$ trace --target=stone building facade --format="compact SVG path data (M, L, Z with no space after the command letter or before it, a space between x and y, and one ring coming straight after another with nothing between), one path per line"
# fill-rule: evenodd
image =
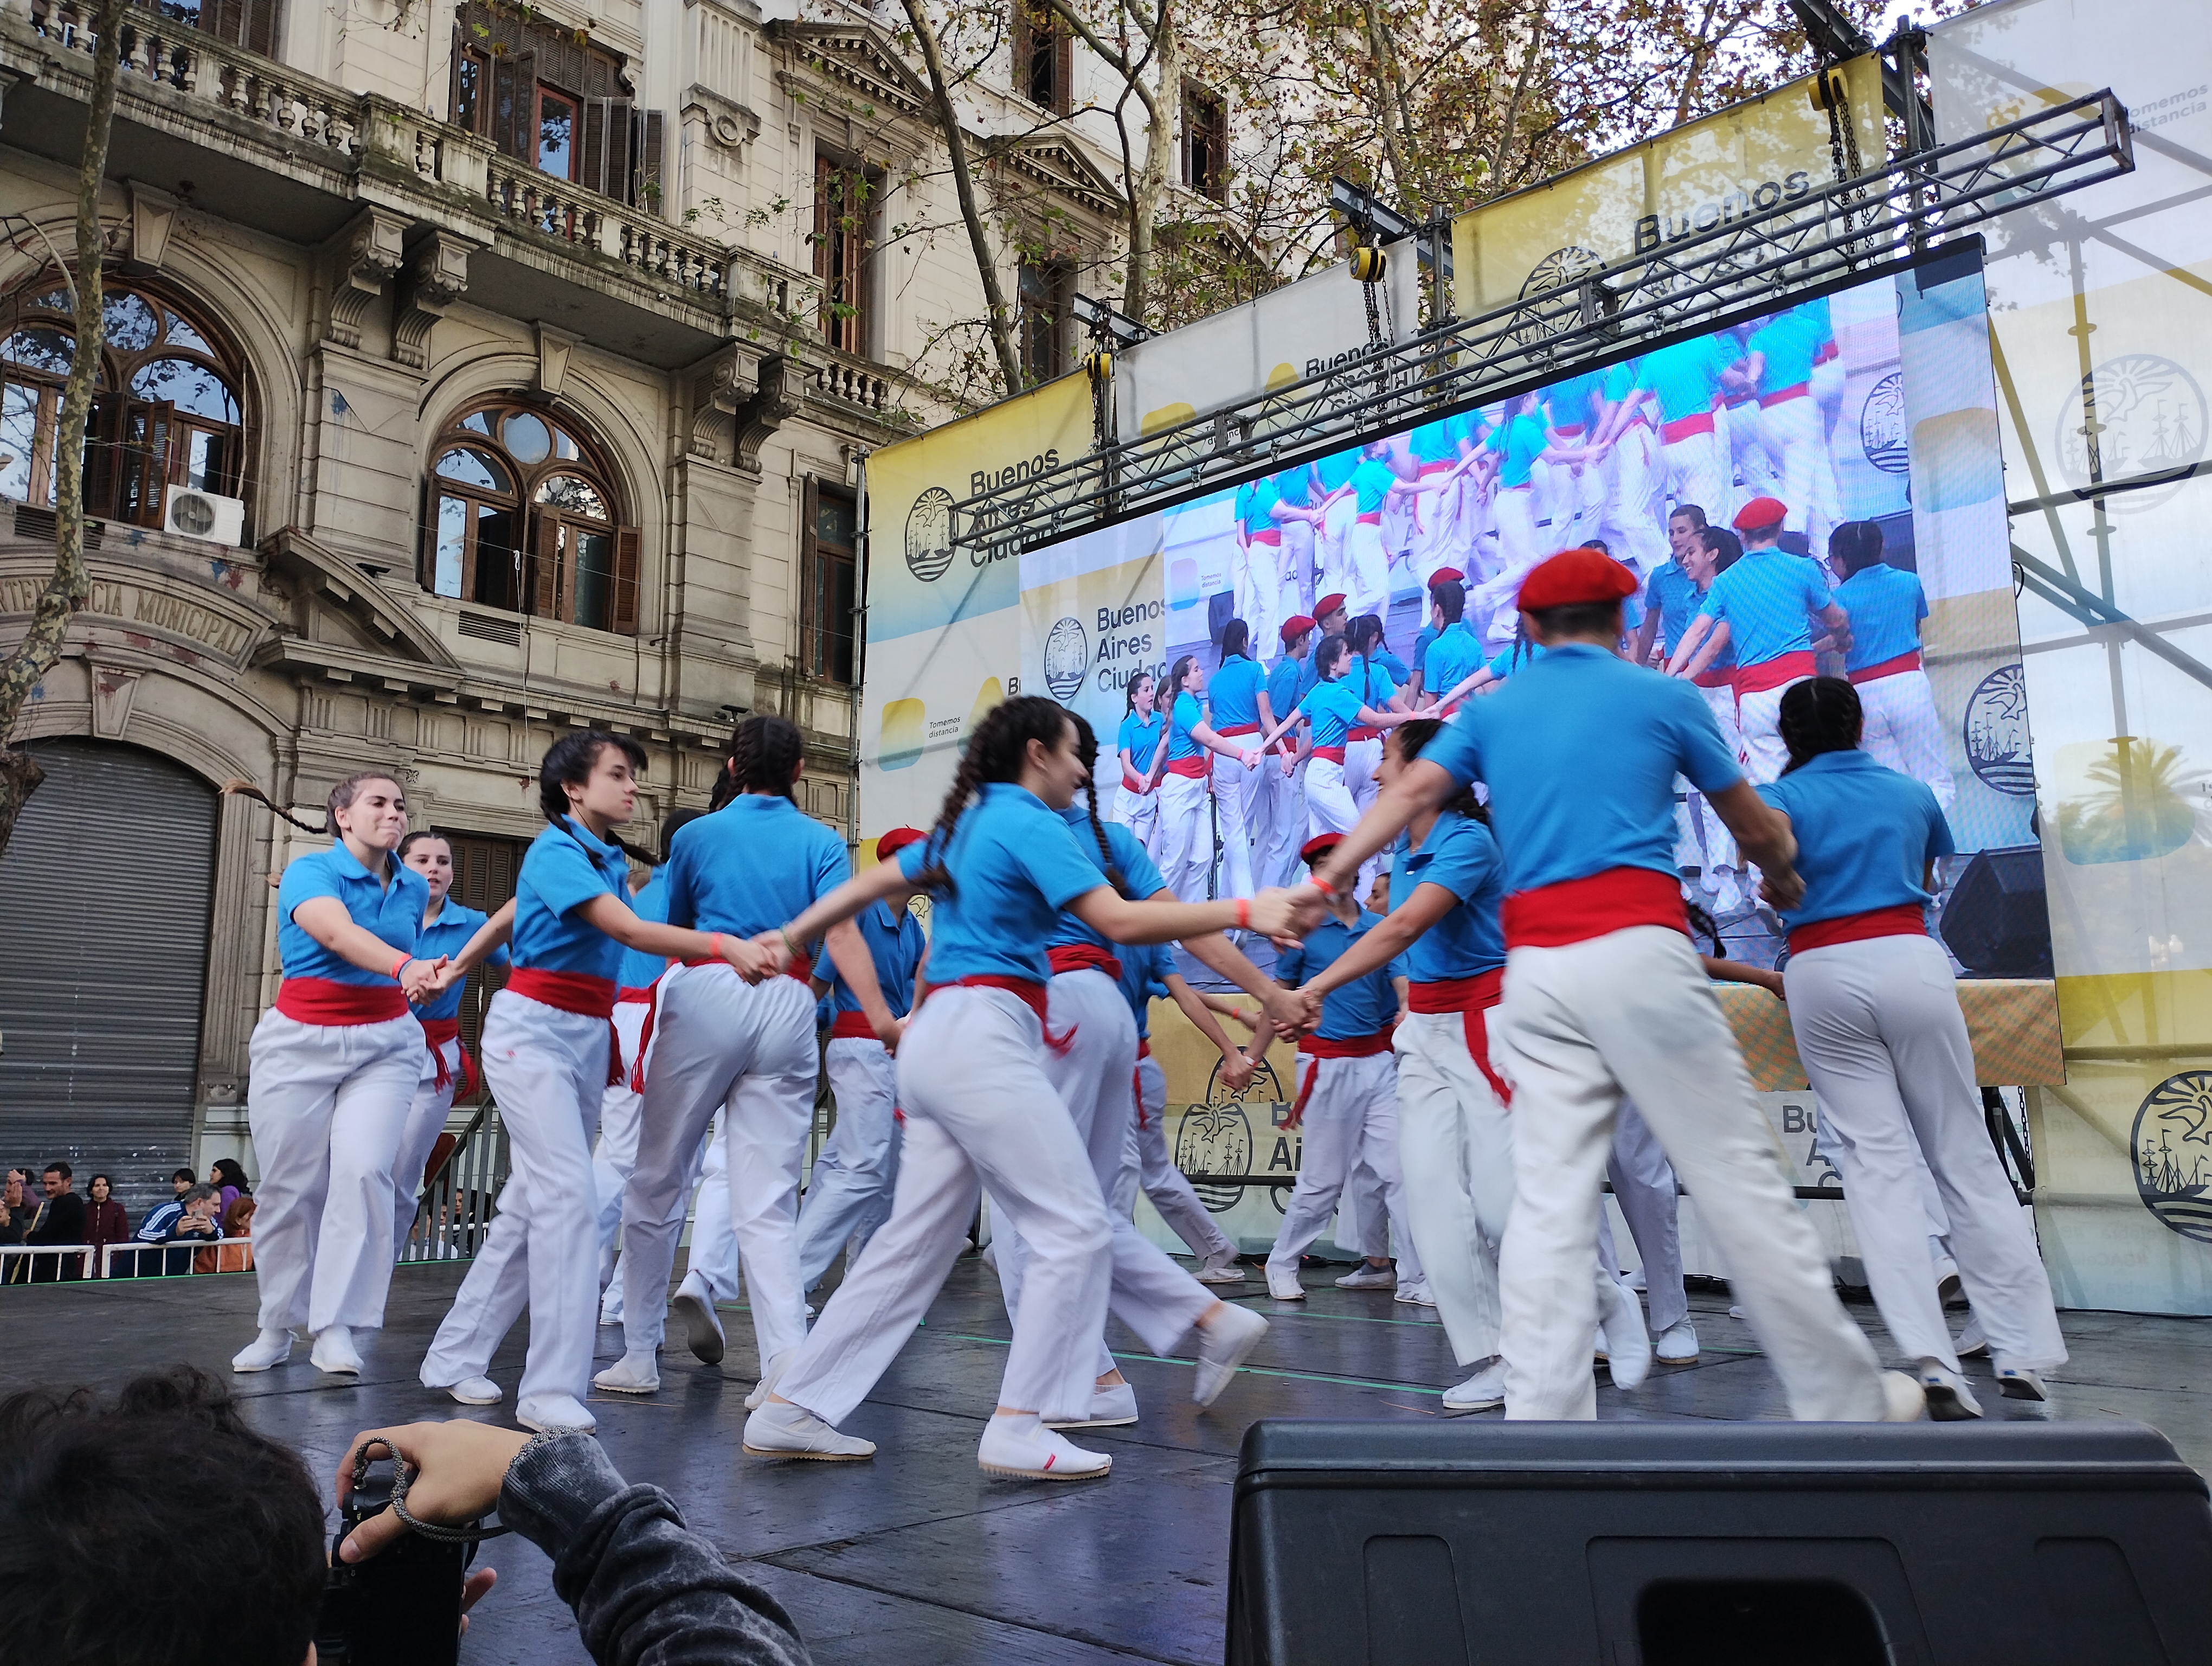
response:
M93 598L15 737L40 747L51 774L0 870L0 1162L67 1156L143 1198L176 1164L246 1149L246 1040L278 977L270 876L310 840L219 785L243 778L315 819L330 783L362 765L391 765L406 787L414 822L457 836L466 901L495 904L538 826L535 765L552 739L586 726L635 735L650 756L635 835L677 805L701 806L738 715L782 712L809 739L802 807L849 832L856 707L854 517L865 453L944 415L908 367L939 321L981 310L964 239L874 236L891 217L953 216L921 87L878 15L837 7L779 20L745 1L185 0L129 15L104 206L109 345L87 455ZM88 9L64 0L4 0L0 29L0 645L19 633L52 562L54 412L68 362L75 177L91 68ZM1022 143L1015 170L1074 243L1104 249L1114 199L1106 173L1073 124ZM1065 321L1046 319L1030 350L1064 353Z

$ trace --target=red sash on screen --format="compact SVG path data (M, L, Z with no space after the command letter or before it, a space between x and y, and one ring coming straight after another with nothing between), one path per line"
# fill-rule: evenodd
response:
M1663 423L1660 430L1662 439L1669 443L1674 443L1697 434L1712 434L1715 430L1714 418L1710 410Z
M1854 684L1862 684L1892 676L1923 669L1922 655L1917 648L1905 654L1848 672L1848 680Z
M1816 675L1817 666L1814 654L1808 649L1783 654L1772 660L1749 666L1738 666L1733 675L1733 684L1739 700L1743 695L1769 691Z

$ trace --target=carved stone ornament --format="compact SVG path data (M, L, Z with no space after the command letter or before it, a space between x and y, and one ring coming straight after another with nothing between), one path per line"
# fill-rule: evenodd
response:
M806 366L787 354L777 354L758 362L757 386L738 404L734 414L735 435L735 459L738 466L750 471L758 469L761 447L782 423L799 413L802 407L810 378Z
M174 229L179 203L174 197L135 180L125 181L131 208L131 264L145 271L159 270L165 256L167 244Z
M431 233L417 244L408 260L395 319L393 356L398 362L415 369L426 368L432 327L467 289L469 255L471 245L443 231Z
M690 454L716 462L730 460L734 455L737 440L737 413L758 388L759 357L739 348L728 348L702 362L690 372L691 417L685 446Z
M359 348L362 324L370 306L383 295L386 283L403 265L403 243L407 222L373 208L363 211L335 241L328 326L326 338L347 348Z

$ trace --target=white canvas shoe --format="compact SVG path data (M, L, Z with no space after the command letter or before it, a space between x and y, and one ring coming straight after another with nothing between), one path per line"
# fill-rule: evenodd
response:
M1609 1309L1605 1323L1608 1371L1614 1387L1632 1391L1647 1377L1652 1361L1652 1347L1636 1296L1618 1282L1607 1281Z
M1249 1281L1249 1275L1245 1270L1240 1256L1233 1251L1227 1256L1207 1261L1194 1271L1194 1275L1200 1283L1213 1286L1240 1284Z
M1302 1301L1306 1299L1306 1292L1294 1273L1279 1271L1271 1266L1267 1270L1266 1277L1270 1298L1279 1301Z
M1699 1343L1693 1324L1686 1317L1669 1327L1656 1338L1654 1346L1654 1355L1658 1363L1677 1365L1694 1364L1699 1356Z
M1070 1420L1045 1420L1044 1426L1048 1429L1060 1429L1124 1426L1135 1424L1139 1420L1138 1404L1133 1385L1125 1383L1095 1386L1091 1407L1086 1418Z
M989 1419L978 1449L978 1466L987 1473L1013 1479L1064 1481L1103 1478L1111 1470L1111 1456L1079 1448L1050 1429L1045 1428L1035 1415L1000 1413Z
M311 1354L311 1362L316 1369L334 1375L358 1376L363 1369L363 1361L353 1342L349 1328L333 1325L318 1334Z
M487 1377L478 1376L446 1386L445 1391L458 1403L471 1406L487 1406L498 1403L503 1397L502 1391L496 1383Z
M1400 1286L1393 1296L1396 1303L1434 1308L1437 1303L1430 1286L1425 1280L1410 1284Z
M744 1426L741 1450L750 1455L774 1458L848 1461L871 1458L877 1450L873 1443L854 1437L845 1436L804 1408L787 1402L770 1401L751 1413Z
M1443 1392L1443 1407L1446 1416L1463 1415L1492 1409L1504 1405L1506 1365L1502 1358L1493 1360L1466 1381Z
M289 1359L292 1345L290 1331L281 1329L264 1329L254 1341L233 1357L232 1370L243 1375L270 1370Z
M2038 1371L2030 1368L1999 1364L1996 1374L2000 1393L2003 1398L2028 1402L2047 1403L2050 1399L2049 1391Z
M517 1409L517 1421L527 1429L541 1433L589 1432L596 1427L596 1419L579 1402L568 1395L556 1395L521 1403Z
M708 1365L717 1364L723 1359L726 1346L723 1329L702 1280L696 1283L689 1274L672 1298L674 1310L684 1321L687 1345L697 1359Z
M776 1386L796 1352L794 1347L779 1354L769 1361L754 1389L747 1395L744 1405L748 1411L757 1410L775 1390Z
M1238 1368L1268 1329L1267 1320L1248 1309L1227 1304L1212 1323L1200 1328L1200 1353L1193 1399L1201 1408L1211 1406L1228 1385Z
M1986 1356L1990 1352L1990 1347L1978 1319L1970 1313L1966 1323L1954 1341L1954 1350L1962 1359Z
M1394 1268L1387 1265L1380 1268L1364 1262L1351 1273L1335 1279L1334 1283L1337 1288L1350 1290L1379 1289L1389 1288L1397 1282Z
M1984 1414L1966 1379L1933 1359L1924 1359L1919 1362L1916 1374L1923 1395L1929 1418L1937 1421L1977 1420Z
M656 1361L650 1357L640 1361L637 1356L626 1354L622 1360L596 1374L592 1380L593 1387L605 1392L639 1395L649 1395L657 1391L659 1386Z

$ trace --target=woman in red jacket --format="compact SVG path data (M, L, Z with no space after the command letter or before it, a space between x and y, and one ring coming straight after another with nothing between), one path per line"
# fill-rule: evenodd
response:
M88 1188L86 1242L94 1246L96 1253L93 1258L92 1276L104 1276L105 1246L128 1242L130 1229L128 1217L123 1205L113 1197L111 1178L104 1173L94 1175Z

